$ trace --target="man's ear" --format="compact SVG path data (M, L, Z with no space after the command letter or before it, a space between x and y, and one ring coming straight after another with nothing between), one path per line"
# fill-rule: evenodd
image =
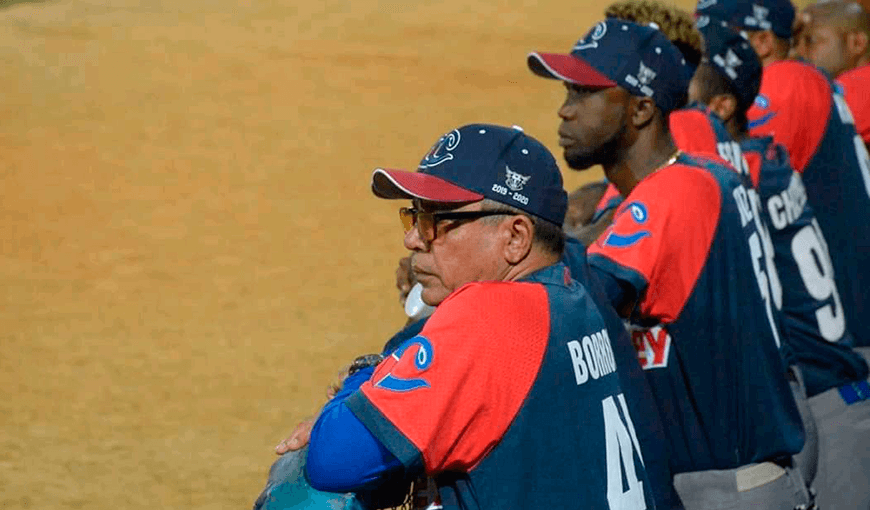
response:
M650 122L655 116L657 109L655 103L651 98L647 97L632 96L632 99L634 106L631 118L632 125L636 128L641 128Z
M716 94L708 103L708 108L713 112L725 123L731 119L736 114L738 105L736 97L731 94Z
M507 238L507 242L504 246L504 256L507 262L511 264L516 264L522 261L529 255L533 243L534 231L534 225L531 219L524 215L515 215L511 217L501 225L506 229Z
M868 52L868 45L870 45L870 40L867 33L860 31L846 33L846 50L851 60L857 60L866 53Z

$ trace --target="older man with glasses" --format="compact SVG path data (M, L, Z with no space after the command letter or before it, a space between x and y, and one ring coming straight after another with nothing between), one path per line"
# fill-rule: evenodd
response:
M378 169L373 173L372 191L381 198L412 200L412 207L400 209L405 246L412 252L412 266L426 303L439 306L417 335L403 342L380 365L356 369L321 413L312 430L305 469L308 481L316 489L335 492L376 492L383 486L428 474L435 479L443 508L561 508L583 503L588 508L653 508L653 490L647 475L641 445L645 443L648 416L633 417L630 403L643 393L625 374L638 364L631 351L610 341L623 333L612 327L585 287L575 280L561 260L565 244L561 230L567 198L555 160L543 145L516 128L477 124L460 127L441 137L423 159L417 172Z

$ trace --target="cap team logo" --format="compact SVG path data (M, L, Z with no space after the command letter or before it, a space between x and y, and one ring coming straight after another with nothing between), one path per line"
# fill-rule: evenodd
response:
M531 176L525 176L513 171L507 166L505 166L506 176L506 184L510 190L515 191L521 191L525 185L529 180Z
M587 36L582 39L574 46L573 51L578 51L588 49L593 49L598 47L598 41L603 38L607 31L607 25L603 22L599 22ZM587 42L587 39L591 39L592 40Z
M736 70L743 62L739 58L733 51L733 50L729 48L724 56L720 54L713 57L713 61L732 79L737 79L738 74Z
M434 144L418 166L419 169L427 169L433 167L450 160L454 159L452 152L459 144L461 137L459 130L455 130L444 135Z
M625 81L631 85L639 89L644 94L647 96L652 96L654 92L648 85L656 78L657 73L641 61L639 65L639 69L636 77L630 74L625 77Z
M752 4L753 16L745 16L744 23L748 26L754 26L764 30L769 30L772 26L770 22L767 18L770 12L768 8L758 5Z

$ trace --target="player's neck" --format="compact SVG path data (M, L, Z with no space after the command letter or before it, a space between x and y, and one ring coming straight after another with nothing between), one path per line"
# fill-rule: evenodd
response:
M518 264L510 267L507 274L501 279L504 281L515 281L525 277L539 270L554 264L560 260L559 256L549 253L545 253L537 248L533 248L525 259Z
M616 186L622 196L627 196L641 180L668 164L678 151L669 133L663 131L659 131L648 136L640 136L636 143L627 149L620 160L613 164L603 168L607 179Z

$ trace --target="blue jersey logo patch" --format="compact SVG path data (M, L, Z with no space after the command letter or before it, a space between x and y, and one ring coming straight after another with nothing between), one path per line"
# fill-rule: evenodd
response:
M748 121L748 129L753 129L763 125L772 119L778 114L774 110L767 113L756 119ZM764 95L759 93L754 100L754 106L763 110L767 110L770 106L770 100Z
M632 246L644 238L652 236L648 230L640 230L634 233L626 235L619 234L611 230L607 235L603 243L604 246L610 246L620 248L624 248ZM646 206L640 202L635 201L626 206L627 211L638 225L642 225L647 222L649 216Z
M402 359L405 353L414 347L418 347L413 359L414 366L418 372L422 372L428 369L434 358L434 351L431 342L425 337L419 335L410 339L397 349L392 355L398 362ZM406 392L425 387L427 388L431 386L423 377L401 377L392 373L397 369L394 365L394 369L373 386L396 392ZM400 372L409 372L409 369L403 366Z

